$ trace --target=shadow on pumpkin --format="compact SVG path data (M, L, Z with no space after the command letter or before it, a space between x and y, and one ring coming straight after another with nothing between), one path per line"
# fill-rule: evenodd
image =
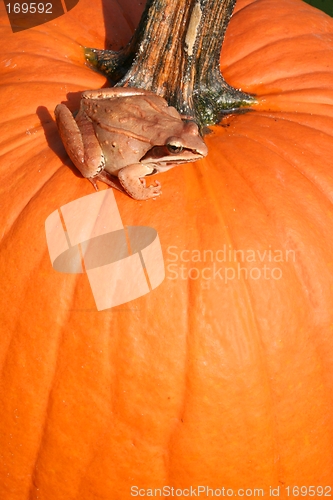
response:
M59 158L62 163L71 169L74 174L78 177L83 178L81 174L73 164L67 154L60 138L56 123L53 117L49 111L45 106L39 106L36 111L38 117L43 128L46 141L49 147ZM73 101L71 98L69 101L62 101L63 103L72 107ZM81 93L77 92L75 93L70 93L73 95L75 94L78 102L79 102ZM77 110L78 106L77 104L76 108Z
M58 131L58 129L55 121L49 110L44 106L39 106L36 111L38 117L43 128L45 137L48 145L53 152L57 155L62 163L70 168L75 175L80 178L84 178L77 168L73 164L68 155L64 147ZM75 92L69 92L66 96L67 100L62 100L61 103L66 105L70 109L74 116L75 116L78 111L80 106L81 96L82 92L91 89L82 88L82 91ZM112 86L107 81L103 87L104 88Z
M84 177L71 161L65 149L59 134L56 122L48 109L44 106L39 106L36 111L38 117L43 128L46 141L49 147L58 157L61 163L69 168L77 178L85 179ZM72 92L67 94L68 101L61 101L61 103L66 105L73 113L75 115L79 108L81 96L81 92ZM114 179L114 187L120 191L124 192L116 176ZM107 83L104 87L108 87Z

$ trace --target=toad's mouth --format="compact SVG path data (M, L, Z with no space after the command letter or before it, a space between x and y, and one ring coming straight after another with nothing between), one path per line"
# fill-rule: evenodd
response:
M146 174L146 176L151 175L153 175L157 173L161 173L170 169L178 165L179 165L191 162L197 161L203 158L201 155L191 155L190 158L181 158L170 161L169 160L165 161L164 162L162 158L158 161L154 161L151 159L147 160L141 160L141 164L142 163L149 165L153 165L154 167L152 172L148 174Z
M184 163L196 161L204 157L198 151L189 149L182 149L181 151L177 151L173 153L165 146L156 146L152 148L141 158L140 162L146 164L153 164L157 166L157 171L162 170L168 169L174 166Z
M153 175L157 173L158 172L157 169L154 168L152 172L145 175L145 177Z
M158 173L162 173L170 169L179 165L192 162L197 161L203 158L203 156L199 155L192 155L188 158L179 158L171 161L168 159L167 161L163 161L163 158L158 161L154 161L150 159L148 160L141 160L141 162L147 165L149 165L153 167L153 171L149 174L145 174L148 175L153 175Z

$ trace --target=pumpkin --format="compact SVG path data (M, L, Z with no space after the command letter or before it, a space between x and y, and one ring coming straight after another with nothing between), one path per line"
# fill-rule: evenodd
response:
M221 68L228 83L258 96L252 112L227 118L206 137L209 156L198 164L177 167L160 176L163 186L162 198L139 203L118 192L114 193L124 225L148 225L158 230L166 266L166 278L158 288L134 301L97 312L86 275L59 273L52 268L46 244L44 224L48 216L64 204L92 193L91 185L79 176L64 153L53 118L54 106L67 98L72 111L77 108L81 90L105 86L106 79L86 66L81 45L104 48L105 36L114 49L126 43L140 16L142 3L125 0L82 1L66 15L38 27L13 34L1 5L2 75L0 116L1 134L1 340L0 498L5 499L128 499L155 488L172 487L179 498L187 498L190 487L206 486L220 491L262 488L268 497L270 487L279 488L280 498L288 498L295 487L329 487L333 473L333 275L333 187L332 138L333 20L299 0L238 0L222 51ZM209 491L201 491L201 498L209 497Z

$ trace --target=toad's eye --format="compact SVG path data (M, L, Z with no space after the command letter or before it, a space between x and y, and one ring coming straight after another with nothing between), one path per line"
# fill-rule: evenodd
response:
M170 153L173 154L177 154L182 152L184 147L178 144L167 144L167 148Z

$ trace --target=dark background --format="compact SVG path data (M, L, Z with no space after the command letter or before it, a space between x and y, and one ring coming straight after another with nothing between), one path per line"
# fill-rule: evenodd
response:
M307 3L315 7L320 9L330 15L333 16L333 0L305 0Z

